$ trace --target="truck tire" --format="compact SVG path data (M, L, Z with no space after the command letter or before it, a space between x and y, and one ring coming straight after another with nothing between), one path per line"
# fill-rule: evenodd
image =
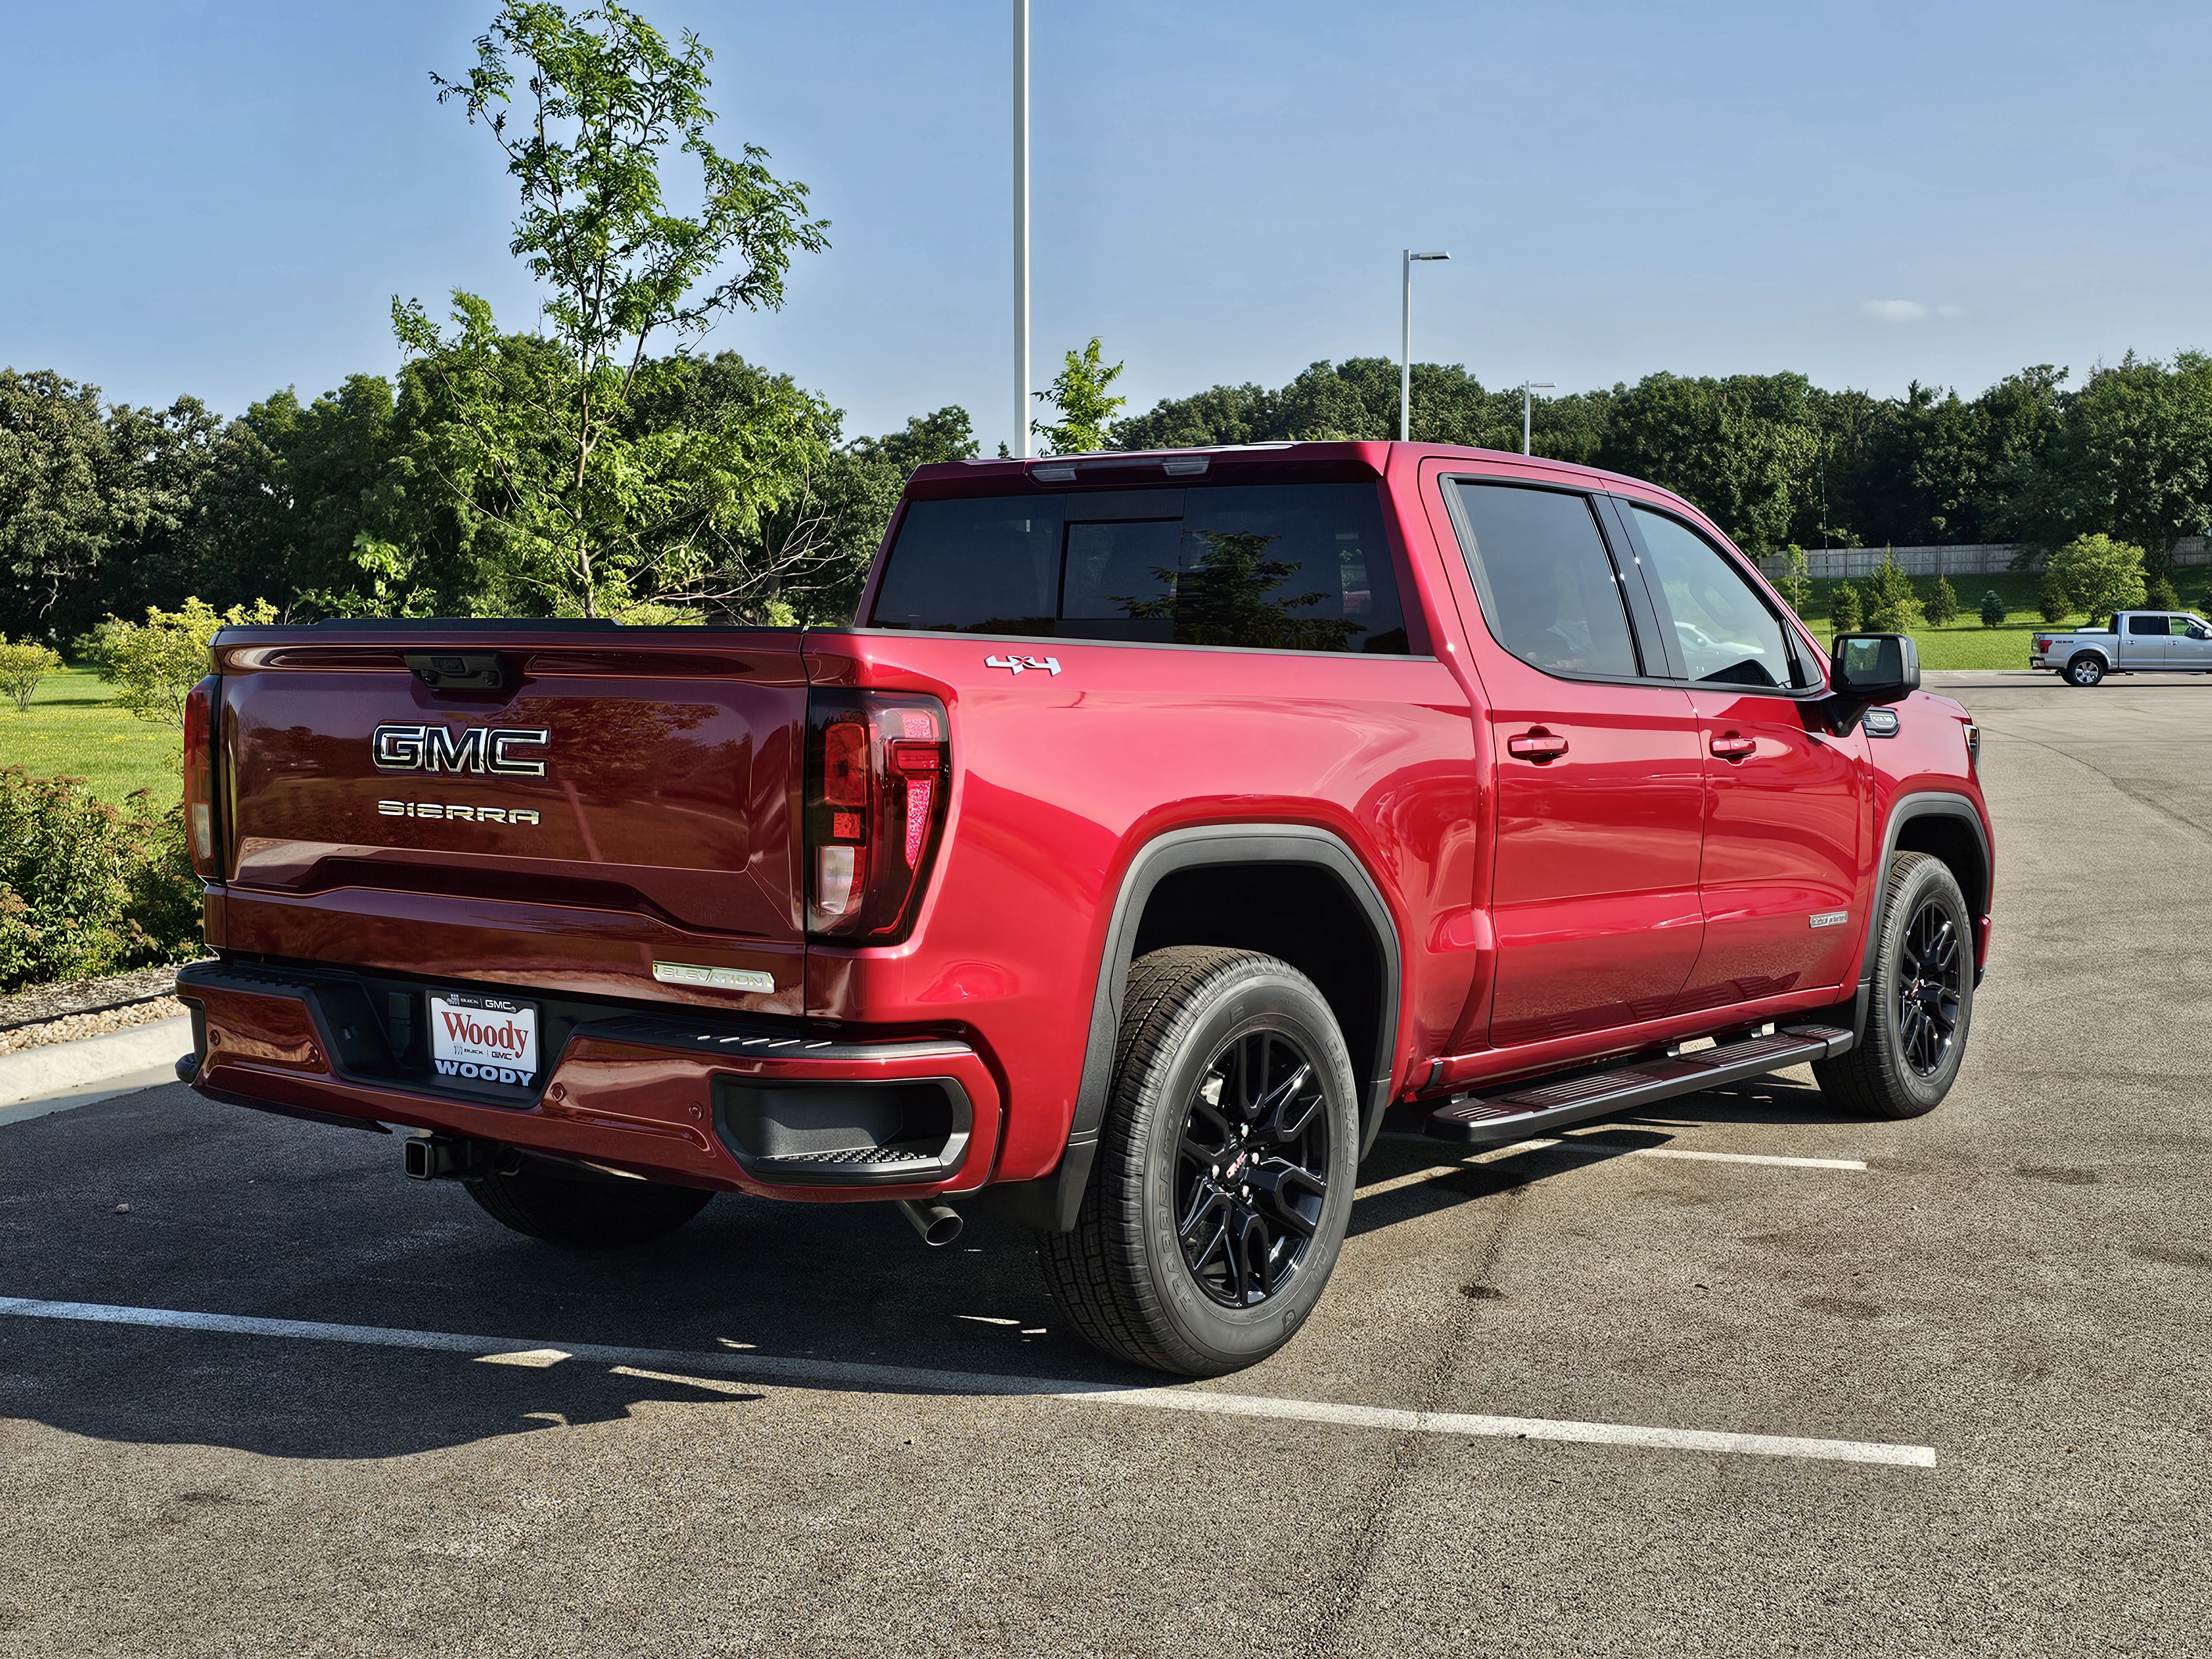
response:
M639 1243L672 1231L693 1218L714 1196L710 1191L646 1181L557 1173L541 1163L526 1162L515 1174L487 1174L465 1182L471 1195L488 1214L519 1233L573 1249L608 1249Z
M2104 663L2094 653L2086 652L2075 654L2067 664L2064 677L2070 684L2085 689L2094 687L2100 683L2106 672Z
M1906 851L1891 856L1876 942L1873 988L1865 1030L1855 1047L1836 1059L1814 1062L1814 1076L1824 1093L1871 1116L1896 1120L1922 1116L1943 1100L1956 1077L1969 1035L1974 986L1972 922L1956 879L1939 859Z
M1346 1236L1353 1196L1358 1127L1356 1085L1348 1053L1329 1006L1307 976L1279 960L1249 951L1179 945L1152 952L1131 966L1109 1097L1095 1162L1073 1231L1037 1235L1037 1256L1055 1301L1084 1339L1106 1353L1148 1368L1188 1376L1215 1376L1253 1364L1279 1349L1297 1331L1322 1294Z

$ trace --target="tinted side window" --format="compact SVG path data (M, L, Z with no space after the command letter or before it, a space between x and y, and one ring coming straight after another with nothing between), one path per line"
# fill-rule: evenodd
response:
M1650 555L1689 678L1699 681L1778 688L1796 684L1798 678L1783 627L1733 563L1699 535L1671 518L1632 505L1630 509Z
M1560 491L1473 483L1453 483L1471 544L1462 549L1491 633L1504 648L1534 667L1552 672L1633 677L1640 672L1617 575L1586 497Z
M2166 617L2136 615L2128 618L2128 632L2132 635L2154 635L2163 636L2169 633Z
M910 504L875 602L873 619L877 626L928 630L1050 635L1056 613L1062 521L1059 498L934 501Z
M1376 485L1372 483L1197 487L910 504L890 554L871 622L879 627L1401 655L1409 649Z

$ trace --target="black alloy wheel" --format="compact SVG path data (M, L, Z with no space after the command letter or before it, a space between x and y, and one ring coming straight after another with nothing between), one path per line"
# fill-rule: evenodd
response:
M1822 1090L1838 1103L1880 1118L1906 1119L1927 1114L1945 1098L1960 1073L1971 1028L1974 996L1972 914L1956 878L1941 860L1925 853L1900 851L1889 859L1869 973L1870 994L1864 1005L1845 1004L1837 1013L1845 1017L1864 1006L1863 1025L1853 1047L1839 1056L1814 1062L1813 1071Z
M1187 1103L1179 1142L1176 1182L1177 1234L1185 1264L1206 1296L1224 1307L1255 1308L1286 1289L1297 1273L1322 1220L1330 1173L1330 1117L1316 1065L1297 1040L1281 1030L1261 1030L1235 1037L1213 1057Z
M1899 953L1898 1036L1906 1064L1921 1078L1932 1077L1943 1069L1956 1035L1964 970L1964 955L1958 931L1942 903L1932 899L1921 904L1906 927Z
M1086 1187L1072 1231L1037 1234L1037 1261L1054 1299L1080 1336L1108 1355L1182 1376L1217 1376L1262 1360L1291 1339L1323 1296L1349 1228L1362 1127L1352 1064L1333 1010L1312 981L1289 963L1234 947L1180 945L1152 951L1129 966L1114 1070Z

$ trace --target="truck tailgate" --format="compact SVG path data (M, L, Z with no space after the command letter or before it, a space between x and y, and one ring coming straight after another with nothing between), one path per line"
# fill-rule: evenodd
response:
M797 632L669 629L632 635L507 629L410 632L399 623L368 633L303 638L301 630L229 630L217 643L228 876L220 942L230 950L417 975L796 1013L801 1009L804 939L796 795L805 717L805 673ZM495 668L495 690L425 683L439 660Z

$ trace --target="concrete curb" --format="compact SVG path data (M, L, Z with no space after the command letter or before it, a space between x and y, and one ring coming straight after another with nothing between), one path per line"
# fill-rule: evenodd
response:
M0 1056L0 1112L9 1106L127 1083L145 1087L140 1080L174 1081L174 1061L193 1047L190 1016L179 1017L76 1041L44 1045Z

